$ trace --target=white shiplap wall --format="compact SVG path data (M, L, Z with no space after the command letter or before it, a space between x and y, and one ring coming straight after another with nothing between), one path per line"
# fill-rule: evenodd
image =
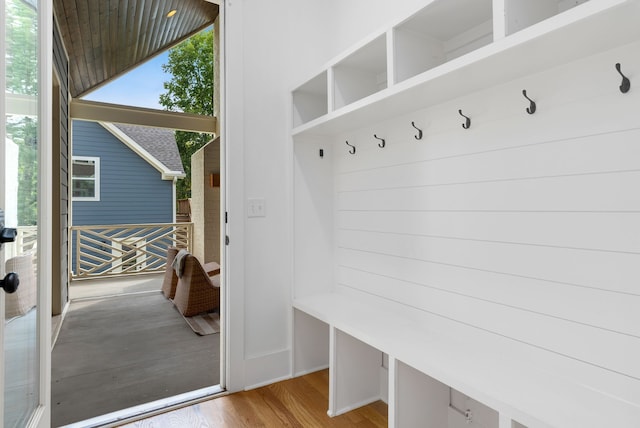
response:
M388 300L390 307L401 308L445 334L464 334L470 338L470 352L488 339L512 349L514 355L636 404L640 403L640 61L640 44L634 44L482 91L413 114L395 118L331 138L333 169L324 167L335 187L332 201L316 204L324 209L334 206L336 288L347 293ZM621 81L613 65L618 61L632 81L632 90L624 95L617 89ZM522 88L539 104L535 115L526 114ZM471 129L464 130L458 108L472 118ZM424 138L417 142L411 121L424 130ZM386 148L379 148L373 133L386 139ZM345 140L358 147L355 155L349 155Z

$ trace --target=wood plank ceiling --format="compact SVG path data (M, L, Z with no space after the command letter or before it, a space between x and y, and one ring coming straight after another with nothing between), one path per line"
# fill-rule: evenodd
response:
M79 97L126 72L145 61L173 46L213 23L218 15L218 5L202 0L54 0L54 8L60 29L69 58L70 93L74 97ZM178 12L169 19L166 14L174 9Z

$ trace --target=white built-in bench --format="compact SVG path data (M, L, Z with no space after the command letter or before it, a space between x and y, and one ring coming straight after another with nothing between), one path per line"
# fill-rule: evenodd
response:
M449 413L449 386L493 409L499 414L499 428L521 427L629 427L640 426L640 407L597 391L581 384L581 380L572 378L568 374L545 371L521 360L517 352L513 352L500 341L485 342L485 348L477 348L472 337L477 332L468 327L468 343L463 336L446 337L391 309L386 302L364 301L344 294L328 293L298 299L293 303L296 310L326 324L328 328L330 382L329 415L334 416L388 396L390 427L444 427ZM381 354L388 355L388 380L379 378L386 373L381 370ZM298 337L298 343L304 343L304 339ZM308 333L305 328L297 334Z

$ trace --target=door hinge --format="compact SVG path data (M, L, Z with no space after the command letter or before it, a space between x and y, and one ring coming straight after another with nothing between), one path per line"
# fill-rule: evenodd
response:
M228 224L228 212L225 212L225 218L224 216L225 220L224 219L226 225L227 222Z
M229 237L227 234L225 237L225 245L229 245L230 241Z

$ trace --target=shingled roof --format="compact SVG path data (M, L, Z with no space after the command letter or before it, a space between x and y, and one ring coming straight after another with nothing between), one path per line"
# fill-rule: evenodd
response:
M136 125L122 124L112 124L115 126L165 166L170 171L180 172L184 174L184 170L176 142L174 131L170 129L162 128L156 128Z

